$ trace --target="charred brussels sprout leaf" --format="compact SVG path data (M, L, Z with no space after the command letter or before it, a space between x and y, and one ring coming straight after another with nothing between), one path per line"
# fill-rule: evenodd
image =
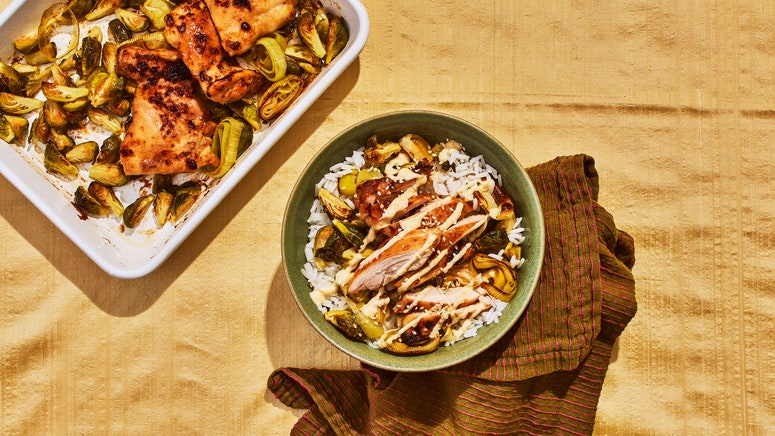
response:
M153 202L154 197L151 193L140 197L125 208L123 215L123 221L126 227L131 228L135 228L141 221L146 213L150 208Z
M64 157L60 151L52 144L47 144L44 151L44 165L47 171L64 176L69 179L71 179L78 175L78 168L76 167Z

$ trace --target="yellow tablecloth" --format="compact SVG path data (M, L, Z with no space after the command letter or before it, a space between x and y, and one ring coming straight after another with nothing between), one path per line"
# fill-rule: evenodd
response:
M595 158L601 181L600 201L636 242L635 280L639 311L621 336L602 391L595 434L765 434L775 429L775 84L775 4L764 2L513 2L365 0L372 31L361 55L163 266L147 277L126 282L106 275L4 178L0 178L0 429L4 434L286 434L302 411L285 408L266 391L267 375L282 366L355 368L358 364L327 344L305 321L289 292L280 259L281 215L293 184L309 158L334 134L363 118L398 109L433 109L466 118L501 139L526 167L566 154L587 153Z

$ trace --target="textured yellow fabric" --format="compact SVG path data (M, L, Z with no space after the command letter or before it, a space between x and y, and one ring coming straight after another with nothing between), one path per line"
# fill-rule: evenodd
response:
M285 282L280 256L280 217L294 181L312 154L341 129L364 118L395 109L435 109L463 117L488 130L508 146L526 167L577 152L594 156L601 180L600 201L637 243L635 274L638 312L620 338L601 393L595 434L768 434L775 428L775 111L775 4L764 2L666 2L432 1L364 0L371 19L371 33L363 53L164 265L147 277L131 281L114 280L99 269L4 178L0 182L0 432L7 434L287 434L301 412L286 408L265 391L267 376L277 367L355 368L358 364L324 342L298 311Z

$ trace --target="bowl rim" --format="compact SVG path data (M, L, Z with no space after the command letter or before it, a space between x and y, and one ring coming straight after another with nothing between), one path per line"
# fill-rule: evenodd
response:
M315 330L336 348L360 362L377 368L398 372L421 372L447 368L471 359L488 349L506 335L521 318L536 289L543 262L545 246L545 231L542 207L534 186L526 171L509 149L493 136L471 122L447 113L429 110L410 110L388 112L364 119L345 128L330 139L313 156L299 175L293 187L284 211L281 232L281 251L283 267L287 283L300 311ZM303 259L296 272L289 271L293 255L304 257L304 247L293 249L291 245L292 230L290 224L292 219L303 220L305 231L308 227L306 222L314 196L312 191L301 193L305 189L316 184L324 174L311 174L315 170L327 170L334 164L340 162L366 141L353 142L353 147L341 147L332 151L331 147L342 142L347 142L358 130L377 131L385 128L410 132L403 128L394 127L398 121L408 119L419 125L431 121L451 123L459 129L466 129L492 144L496 144L498 150L507 161L494 163L485 156L485 160L502 174L505 164L512 164L518 180L509 180L509 185L523 184L533 208L529 226L524 227L529 234L532 256L525 261L531 263L531 271L524 286L519 289L519 308L509 303L498 323L483 326L477 334L478 341L461 340L449 348L454 351L441 353L446 347L429 354L420 356L399 356L375 349L365 344L349 340L337 341L331 339L331 334L342 334L326 321L311 299L301 300L312 290L299 270L307 260ZM306 212L300 219L296 212L301 205L310 207L300 208ZM467 145L450 134L449 139L455 139L468 149L471 144ZM497 152L484 150L481 154L492 154ZM489 333L484 339L479 336L482 332Z

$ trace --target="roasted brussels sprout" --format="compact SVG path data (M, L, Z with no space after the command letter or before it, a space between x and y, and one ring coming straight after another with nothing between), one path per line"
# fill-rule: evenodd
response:
M189 181L178 187L175 192L169 219L173 222L179 221L194 204L201 193L201 188L200 184L194 181Z
M88 191L91 196L102 204L110 208L114 215L121 217L124 213L125 207L117 197L112 187L96 182L91 182L88 187Z
M143 14L127 9L121 8L117 8L115 12L118 18L128 31L135 32L143 32L150 26L150 20Z
M23 142L27 133L27 129L29 124L26 118L20 116L8 115L4 115L0 114L0 138L8 143L17 142Z
M20 94L23 89L23 83L21 75L13 68L9 65L1 61L0 62L0 92L8 92L14 94Z
M153 212L158 226L161 227L168 221L174 198L174 195L164 190L156 192L153 204Z
M47 99L59 102L71 102L89 95L89 90L84 87L74 87L62 85L51 82L45 82L41 85L43 93Z
M120 19L116 18L111 20L108 25L108 30L110 34L113 38L119 44L132 38L132 33L123 23Z
M78 175L78 168L76 167L64 157L60 151L52 144L47 144L44 150L44 167L49 173L59 174L69 179L71 179Z
M325 47L321 39L315 24L315 20L313 11L307 8L302 8L297 17L297 23L299 36L318 58L324 58L326 54L325 51Z
M398 340L401 335L397 329L388 333L389 338L386 343L384 350L397 355L421 355L431 353L439 348L441 336L440 335L436 335L427 342L416 346L408 345Z
M76 188L74 195L73 203L80 209L87 213L88 215L96 217L107 217L112 213L112 209L99 201L90 194L87 189L81 185Z
M15 38L13 42L14 48L18 51L24 54L30 53L38 49L38 34L37 29L32 29L26 33Z
M229 104L229 108L243 120L249 124L254 130L260 130L261 126L261 122L256 105L252 103L242 100Z
M95 160L99 150L99 145L94 141L87 141L75 145L65 152L65 156L70 162L75 164L80 163L93 163Z
M267 121L277 117L304 91L304 82L300 77L292 75L286 75L284 78L274 83L263 93L258 102L259 114L262 119Z
M115 12L116 7L117 8L123 7L127 4L125 0L97 0L94 6L85 16L86 20L93 21L105 17Z
M157 194L163 191L174 192L175 188L173 181L173 174L156 174L152 176L151 187L152 193Z
M361 230L354 224L352 222L344 221L337 219L332 219L332 225L341 233L343 237L355 247L362 247L365 236Z
M68 3L68 8L74 15L79 20L84 18L86 14L92 10L97 0L70 0Z
M85 77L92 73L101 63L102 55L102 45L99 40L92 36L87 36L82 39L79 57L79 71L81 76Z
M90 107L86 112L89 119L94 123L115 135L120 133L123 128L121 120L112 114L100 109Z
M99 107L116 98L120 97L123 91L124 78L120 76L114 71L113 72L100 74L99 76L94 78L90 83L91 86L88 89L88 93L91 104L95 107Z
M25 114L39 109L43 107L44 101L29 97L25 97L5 92L0 92L0 110L8 114L17 115Z
M374 135L367 139L364 151L364 158L367 164L374 166L378 166L384 164L391 158L402 150L402 148L398 143L391 141L380 142L377 136Z
M150 208L153 203L154 197L151 193L140 197L126 207L123 214L123 222L126 227L131 228L135 228L141 221L146 213Z
M69 123L69 120L67 114L60 104L53 100L46 100L43 106L43 116L48 125L55 129L63 129L67 127Z
M317 196L326 211L331 218L346 220L350 218L354 212L354 209L331 192L321 187L318 192Z
M121 186L126 184L130 180L123 171L123 167L118 163L96 163L89 169L89 177L93 180L108 186Z
M62 131L55 129L51 129L50 134L50 138L49 142L58 150L62 152L74 146L75 144L74 140L68 135L66 131Z
M474 243L474 247L478 252L485 253L496 253L505 248L509 241L507 232L503 229L496 229L483 234Z
M349 38L348 31L342 18L335 15L330 18L329 29L326 41L326 53L325 60L326 64L330 64L333 60L344 48Z
M110 163L115 164L119 162L120 158L120 148L121 140L118 135L113 134L104 139L100 147L99 153L96 158L95 162L99 164L104 163Z
M77 48L80 38L80 26L75 15L67 6L66 2L55 3L44 11L41 17L37 35L37 45L42 53L54 59L63 58L74 52ZM70 40L67 48L60 54L57 53L56 47L53 43L49 41L50 34L57 28L66 28L70 30Z

